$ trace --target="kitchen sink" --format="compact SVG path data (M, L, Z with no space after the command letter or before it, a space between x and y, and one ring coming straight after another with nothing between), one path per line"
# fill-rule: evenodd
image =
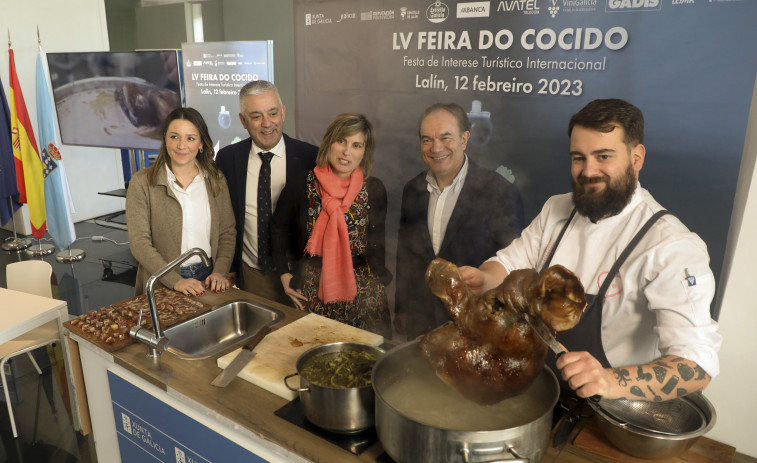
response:
M219 353L230 347L241 343L252 337L262 328L267 325L271 325L284 318L283 312L248 300L237 300L223 304L200 316L188 320L164 330L164 334L168 341L165 350L183 359L195 360L204 359Z

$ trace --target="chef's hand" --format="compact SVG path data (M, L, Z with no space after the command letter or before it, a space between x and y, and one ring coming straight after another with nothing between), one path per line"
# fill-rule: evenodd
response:
M405 313L396 314L393 322L395 331L399 334L404 335L406 334L406 329L407 317Z
M481 294L484 282L484 274L478 268L469 266L460 266L459 269L462 275L464 281L472 291L476 294Z
M574 351L570 352L566 352L557 359L556 366L560 371L562 377L577 394L579 397L586 398L598 395L604 397L611 398L612 373L610 369L605 369L597 359L589 353L584 351Z
M175 284L173 289L182 293L186 295L195 296L202 296L205 292L205 288L202 282L193 278L185 278L180 280Z
M235 272L230 272L227 277L227 278L229 281L230 286L235 286L237 283L237 273Z
M219 273L213 273L205 279L205 287L214 292L223 292L231 286L229 280Z
M289 273L285 273L280 276L281 281L285 292L292 300L296 308L300 310L305 310L301 302L308 299L299 291L292 288L290 284L294 274Z
M463 280L469 288L475 294L480 295L489 290L500 285L508 273L504 266L494 261L486 261L478 268L467 266L463 266L459 267Z

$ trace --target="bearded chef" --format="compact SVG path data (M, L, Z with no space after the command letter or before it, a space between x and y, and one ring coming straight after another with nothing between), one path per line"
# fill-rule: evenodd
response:
M643 143L644 120L640 110L626 101L614 99L592 101L571 118L569 125L571 167L573 193L549 197L540 213L518 238L479 267L460 267L468 286L479 294L499 285L511 270L523 268L543 269L559 263L576 273L585 287L589 303L576 327L556 336L568 351L551 365L562 379L563 387L574 391L580 397L600 396L654 401L671 399L704 389L719 372L718 352L721 344L717 323L710 317L710 305L716 288L705 243L654 200L651 194L640 186L638 179L646 155Z

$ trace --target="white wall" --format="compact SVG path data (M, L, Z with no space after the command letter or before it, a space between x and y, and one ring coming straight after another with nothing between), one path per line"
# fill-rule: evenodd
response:
M720 330L723 337L723 346L720 353L721 365L721 375L714 380L705 392L706 397L713 403L718 415L717 424L707 437L735 446L738 452L757 457L757 433L754 429L754 418L757 414L757 402L755 398L757 379L757 301L755 297L755 261L757 257L757 180L755 173L757 157L757 82L752 99L746 139L729 233L725 262L721 280Z
M37 131L35 83L36 75L36 61L38 53L37 30L38 26L44 52L100 51L109 50L104 4L102 0L71 0L61 1L39 0L0 0L0 41L3 45L0 49L0 77L8 99L10 90L9 86L7 36L10 31L18 77L36 137ZM124 184L119 150L63 145L61 153L66 169L76 212L72 215L75 222L89 219L123 209L125 200L97 194L100 192L123 188ZM20 234L31 234L27 209L25 205L15 216L16 228ZM13 229L10 221L4 228Z

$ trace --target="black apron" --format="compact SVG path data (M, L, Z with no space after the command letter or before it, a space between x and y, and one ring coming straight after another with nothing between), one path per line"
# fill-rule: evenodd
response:
M609 271L596 295L586 294L588 306L582 315L578 324L572 329L556 334L556 338L569 351L587 351L599 361L604 368L612 368L606 357L601 338L602 310L606 293L622 265L643 237L656 221L670 212L664 209L654 214L642 227L632 239L620 255ZM545 263L540 272L548 268L557 248L576 212L574 208L562 229ZM546 363L555 373L559 380L561 389L565 393L573 392L561 376L555 365L556 357L550 350L547 356Z

